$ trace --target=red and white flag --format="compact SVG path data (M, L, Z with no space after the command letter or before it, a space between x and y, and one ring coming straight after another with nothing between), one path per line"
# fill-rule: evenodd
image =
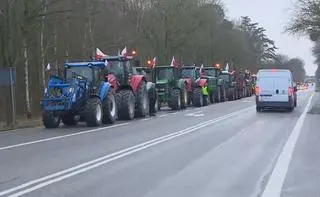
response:
M202 74L202 71L204 66L203 63L200 67L199 73Z
M95 58L97 59L101 59L106 56L99 48L96 48L96 54Z
M171 62L171 66L174 67L178 67L178 65L176 61L174 55Z
M156 65L157 58L155 57L154 56L152 63L152 67L153 69Z
M127 48L126 46L121 52L122 57L123 56L127 56L128 55Z

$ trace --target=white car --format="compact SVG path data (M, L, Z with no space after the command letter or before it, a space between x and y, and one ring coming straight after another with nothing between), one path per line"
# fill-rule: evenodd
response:
M293 111L297 104L297 95L296 97L297 88L293 80L293 76L290 70L286 69L260 69L257 75L256 92L256 108L257 112L261 112L264 108L278 108L276 109L283 108L289 110L290 112Z

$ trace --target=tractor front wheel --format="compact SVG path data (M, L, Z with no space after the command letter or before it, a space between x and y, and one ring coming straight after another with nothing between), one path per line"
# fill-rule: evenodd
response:
M92 127L99 126L102 124L103 114L102 104L99 98L94 97L87 100L84 113L85 113L86 124L88 127Z
M135 111L135 98L133 92L130 90L123 90L119 92L120 98L120 105L118 109L119 117L120 120L132 120L134 119Z
M193 100L192 102L194 107L202 107L203 105L203 100L204 102L203 95L200 88L196 88L193 93Z
M103 102L103 118L102 120L103 124L112 124L116 121L117 115L117 108L115 94L114 95L113 91L109 91L106 97Z
M188 93L186 88L183 88L181 94L181 108L185 109L186 107L187 109L188 101Z
M46 128L57 128L60 124L61 119L60 117L55 115L54 112L49 111L45 111L44 113L43 111L43 123Z
M181 94L179 89L174 89L171 91L170 98L170 107L174 110L180 110L181 108Z
M143 81L142 81L138 90L137 94L137 98L136 103L137 101L137 107L136 116L141 117L145 117L149 112L149 99L148 92L146 87L146 83Z

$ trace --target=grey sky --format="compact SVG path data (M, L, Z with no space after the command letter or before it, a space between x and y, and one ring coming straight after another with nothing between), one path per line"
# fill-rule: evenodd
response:
M266 34L267 34L269 38L274 39L279 50L277 51L290 57L299 57L305 61L307 74L314 75L316 68L313 62L314 59L311 52L312 44L308 39L304 38L293 37L293 36L283 33L285 25L289 22L292 15L292 9L294 4L294 0L221 0L224 4L227 11L227 14L230 19L237 19L241 16L249 16L253 21L258 23L267 30Z

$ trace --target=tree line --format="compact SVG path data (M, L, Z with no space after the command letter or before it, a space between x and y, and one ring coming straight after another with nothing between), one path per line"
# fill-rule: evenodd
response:
M116 54L118 50L126 46L137 51L141 63L145 62L152 57L157 56L158 64L169 64L173 55L180 64L195 64L213 65L217 63L231 62L235 69L245 69L255 72L260 68L272 63L281 66L291 66L288 62L284 65L279 63L277 48L274 41L265 34L266 30L247 16L242 17L237 21L231 21L227 19L224 7L219 0L22 0L18 1L2 0L0 4L0 67L12 66L17 68L17 82L16 89L17 113L31 118L40 114L39 104L46 82L45 66L49 63L55 68L62 68L64 62L68 61L87 60L93 55L97 47L101 49L107 54ZM0 95L1 109L7 108L7 104L4 99L4 95ZM5 113L0 112L0 119L4 117ZM304 64L300 64L301 70Z

